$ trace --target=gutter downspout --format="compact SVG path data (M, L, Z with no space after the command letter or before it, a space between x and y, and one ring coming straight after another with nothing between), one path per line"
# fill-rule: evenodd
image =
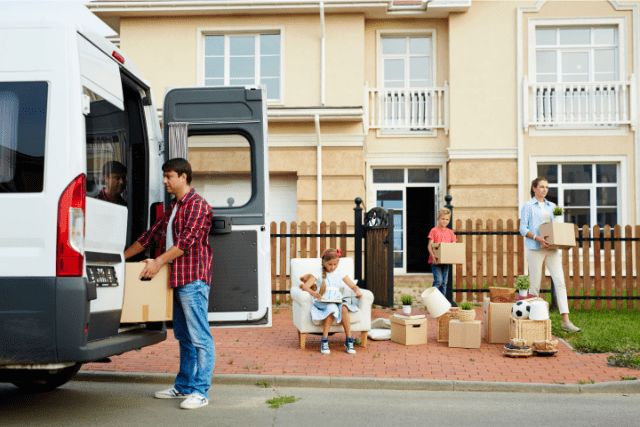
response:
M321 34L321 91L321 101L320 99L321 106L325 106L325 92L326 70L326 60L325 37L325 31L324 8L324 2L321 1L319 4L320 10Z
M322 219L322 151L321 144L320 127L320 123L319 114L316 114L314 118L315 118L315 123L317 142L317 233L320 234L320 223ZM320 246L320 238L317 242L318 247L317 249L319 253ZM321 256L322 254L318 255Z

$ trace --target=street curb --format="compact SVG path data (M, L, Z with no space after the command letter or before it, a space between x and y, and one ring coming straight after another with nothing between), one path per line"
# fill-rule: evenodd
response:
M264 384L268 387L302 387L325 388L358 389L410 390L431 391L490 392L552 393L557 394L640 394L640 380L618 381L593 384L553 384L531 383L436 380L343 377L288 376L266 375L232 375L222 374L212 376L212 385L247 385L254 386ZM133 373L106 372L92 371L81 371L73 377L73 381L132 383L174 384L175 374Z

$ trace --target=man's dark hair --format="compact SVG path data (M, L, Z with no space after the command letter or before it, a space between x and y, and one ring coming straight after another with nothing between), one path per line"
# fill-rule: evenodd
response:
M113 173L125 175L127 174L127 169L121 162L117 161L109 161L104 164L102 169L103 173L103 175L108 177L109 175Z
M192 171L190 163L186 159L180 158L175 158L169 160L163 164L162 168L163 172L168 172L172 171L176 172L178 176L181 176L183 173L186 174L187 184L190 184L192 179Z

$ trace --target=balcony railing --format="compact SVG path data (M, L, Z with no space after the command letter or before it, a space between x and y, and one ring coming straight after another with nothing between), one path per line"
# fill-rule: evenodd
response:
M530 125L539 128L564 129L585 128L611 128L623 125L629 125L635 131L636 103L634 77L627 81L576 83L528 83L525 76L523 83L524 125L525 132Z
M448 104L448 86L446 81L444 87L400 88L371 88L365 87L365 125L367 129L376 129L406 133L411 132L427 132L436 129L444 129L446 135L449 129Z

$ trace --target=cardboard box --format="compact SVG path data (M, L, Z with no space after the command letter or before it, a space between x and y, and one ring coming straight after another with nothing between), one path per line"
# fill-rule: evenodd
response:
M574 224L570 223L551 222L540 225L539 230L539 235L542 236L548 235L547 239L551 244L550 249L568 249L576 246L575 233L575 228Z
M438 264L462 264L466 262L466 258L465 243L433 243L433 250L434 254L438 259Z
M484 326L484 334L485 340L489 343L500 343L507 344L510 340L510 326L511 312L514 302L500 303L490 302L489 298L485 298L483 302ZM531 302L544 299L535 297L525 300ZM546 301L548 309L548 302Z
M449 347L464 348L480 348L481 340L481 321L477 320L469 322L462 322L458 320L451 320L449 323Z
M402 319L392 316L390 317L391 327L391 341L404 345L414 345L427 344L428 337L427 326L427 318L417 319Z
M509 320L511 316L511 310L514 303L510 302L503 303L491 302L489 298L485 298L483 302L484 335L485 339L488 343L509 343Z
M121 323L130 323L164 321L168 321L172 320L173 297L173 290L170 286L170 270L168 264L163 265L154 278L148 281L143 281L138 278L146 263L135 262L125 263L124 301L121 319Z

